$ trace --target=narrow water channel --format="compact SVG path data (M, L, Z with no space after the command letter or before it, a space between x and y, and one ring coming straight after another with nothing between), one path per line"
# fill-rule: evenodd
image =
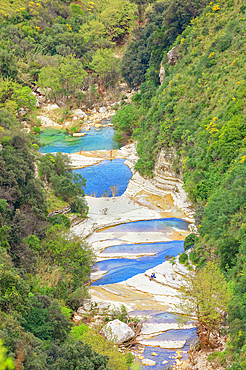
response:
M96 277L91 284L93 289L102 289L114 291L120 296L122 287L117 284L123 284L132 278L139 276L145 276L145 272L163 263L171 257L183 252L183 245L184 235L189 231L187 222L179 218L170 217L170 218L129 222L115 226L111 226L93 233L87 240L94 246L103 242L104 248L98 254L99 261L92 267ZM165 343L182 342L183 359L187 358L187 352L190 346L196 339L196 328L190 328L179 330L177 326L177 316L171 313L152 309L148 311L132 311L131 315L139 314L147 316L146 325L161 325L165 324L176 325L176 329L168 329L155 333L146 340L143 356L148 359L154 360L156 364L150 368L157 370L163 370L165 366L175 364L174 357L177 349L171 349ZM43 153L48 153L61 151L65 153L73 153L81 151L109 150L116 149L117 145L113 140L113 130L111 126L99 129L91 128L84 137L75 138L61 130L53 129L44 129L41 134L41 141L44 146L39 150ZM112 197L112 186L114 186L115 196L120 197L125 191L131 176L131 171L124 163L124 159L104 160L97 164L73 171L81 174L87 181L85 193L91 196L98 197L103 196ZM150 354L154 351L158 355L154 357ZM142 369L148 369L148 366L142 366ZM108 210L104 208L105 216ZM102 292L97 293L102 296Z

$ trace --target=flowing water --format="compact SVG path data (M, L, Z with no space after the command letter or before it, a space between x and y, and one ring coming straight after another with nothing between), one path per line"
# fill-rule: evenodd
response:
M93 270L105 273L97 280L92 282L92 286L96 287L119 283L160 264L170 257L183 252L183 240L161 241L157 242L148 238L152 235L164 236L169 235L174 231L183 232L188 230L187 222L177 218L162 219L131 222L107 228L94 234L95 240L111 240L111 246L105 248L100 254L101 261L93 265ZM43 154L61 151L65 153L72 153L80 151L109 150L116 149L117 145L113 139L113 127L107 127L99 129L91 128L84 137L74 138L64 130L49 128L42 130L41 139L42 146L40 150ZM131 172L122 159L115 159L102 161L98 164L74 171L81 174L87 181L85 191L86 195L101 196L112 196L112 185L118 197L123 194L131 177ZM151 369L160 370L164 369L163 361L168 361L167 365L175 364L174 356L177 351L151 346L151 342L162 341L187 341L181 351L184 351L183 358L187 358L187 352L190 346L196 339L196 329L184 329L182 330L168 330L149 339L149 345L145 347L143 354L145 358L154 360L157 364ZM147 323L161 324L166 323L176 323L177 316L167 312L157 312L152 311L135 311L130 314L135 315L148 315ZM156 352L159 356L152 357L151 352ZM128 237L128 243L122 241ZM148 366L141 367L147 370ZM121 258L117 257L120 253Z
M183 251L183 241L172 241L174 242L164 243L136 244L124 245L121 250L121 245L114 246L106 249L104 253L106 253L113 250L122 252L123 251L128 252L137 251L141 253L152 252L157 253L153 256L144 256L137 258L132 259L128 258L119 258L109 259L99 262L93 266L93 270L100 271L108 271L103 277L96 281L91 284L94 285L101 285L112 284L124 281L138 274L143 273L147 270L156 266L164 262L166 256L175 256ZM103 257L103 253L101 253L102 258Z

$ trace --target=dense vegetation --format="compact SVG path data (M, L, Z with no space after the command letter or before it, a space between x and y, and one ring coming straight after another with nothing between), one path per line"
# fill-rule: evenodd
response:
M14 0L5 5L0 2L0 36L2 41L0 45L0 74L3 79L0 89L0 106L4 106L13 111L20 108L19 95L27 96L30 88L37 84L45 89L50 98L57 101L69 103L75 107L79 107L83 104L90 105L92 101L96 102L100 97L94 87L95 82L99 85L99 94L107 87L114 86L119 78L119 61L117 57L117 51L128 35L134 23L136 6L128 1L116 0L101 1L72 3L66 0L21 2ZM85 91L89 92L86 99ZM16 93L21 89L21 94Z
M129 44L124 54L122 61L122 74L130 87L138 87L146 78L155 85L159 85L159 74L160 64L163 56L169 49L170 45L174 42L176 38L185 28L189 24L190 20L197 16L208 2L207 0L164 0L166 1L156 2L146 15L145 25L134 29L132 35L133 39Z
M87 296L87 282L94 256L90 248L83 240L69 234L70 219L61 215L48 217L48 208L51 198L70 205L73 212L86 216L87 209L83 196L84 179L72 174L68 158L63 154L39 156L37 137L22 131L23 109L27 112L25 120L36 126L35 109L36 101L31 91L39 85L51 100L66 108L90 107L103 100L105 89L109 92L122 75L130 87L140 87L140 92L133 95L132 104L124 105L114 118L117 139L121 144L133 139L138 142L137 150L140 158L135 168L143 175L151 177L158 154L162 148L171 153L175 170L183 175L185 188L194 206L199 237L193 234L185 241L185 251L192 247L189 258L199 269L217 262L227 281L231 295L230 308L227 320L230 335L227 348L220 357L223 364L232 370L245 369L246 363L246 277L245 263L246 249L246 140L246 73L246 7L243 0L219 0L215 3L202 0L168 0L157 2L138 0L131 1L117 0L72 3L64 0L31 1L25 2L14 0L7 2L0 0L0 256L0 349L4 368L13 369L13 358L17 369L117 369L127 369L126 359L105 343L101 336L91 331L80 332L71 324L71 314ZM168 63L167 52L174 47L178 56L176 64ZM159 85L160 63L166 69L163 84ZM180 262L187 263L189 256L185 253L180 256ZM86 340L91 346L83 345ZM119 56L124 53L121 63Z
M115 56L130 31L137 13L135 4L122 0L73 3L61 0L54 1L26 2L12 0L8 2L0 2L0 127L0 286L0 369L52 370L61 369L127 370L128 360L112 344L91 329L90 336L93 340L72 335L74 324L72 320L73 313L88 297L87 289L91 267L94 262L94 255L90 247L80 238L71 234L69 218L61 214L48 216L49 212L68 205L79 218L86 217L88 209L84 197L85 179L73 173L68 157L62 153L39 155L39 140L35 134L40 132L40 123L36 117L36 100L32 91L40 87L46 92L46 97L63 105L62 117L67 117L70 108L89 107L102 99L105 88L110 90L119 79L119 62ZM32 127L30 135L23 130L23 122Z
M201 267L209 260L217 260L227 279L229 288L233 296L231 301L228 321L230 328L230 339L227 350L223 355L224 363L231 364L231 369L244 369L246 360L245 281L245 268L246 242L245 238L246 204L246 188L245 184L246 172L246 149L245 145L246 127L246 83L245 78L246 46L246 8L243 1L223 1L211 2L200 16L191 20L189 25L170 48L175 46L178 57L176 65L170 65L165 52L162 60L165 70L165 76L163 84L154 90L150 79L140 86L140 93L135 94L131 108L126 106L122 110L132 110L135 114L124 126L120 111L115 118L115 125L121 138L130 134L138 143L137 151L140 157L136 167L143 175L151 177L155 162L161 148L172 154L173 166L178 173L182 173L186 190L196 210L196 221L200 236L198 241L193 235L186 243L186 249L195 244L195 249L192 253L193 261ZM139 120L135 121L135 116L140 116ZM181 261L187 259L182 254Z

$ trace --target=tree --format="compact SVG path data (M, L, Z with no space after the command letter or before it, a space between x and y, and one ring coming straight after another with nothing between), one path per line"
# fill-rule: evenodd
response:
M123 107L123 108L117 112L117 114L112 118L112 122L116 130L115 135L115 139L120 143L124 143L128 141L130 139L134 129L139 125L138 121L139 115L138 111L135 105L131 105L129 104L124 106Z
M111 50L107 49L101 49L103 48L96 50L92 58L92 62L90 64L90 68L92 68L96 73L98 75L100 91L104 89L107 82L115 82L119 76L119 74L117 70L117 66L118 64L117 60L112 54Z
M83 64L77 59L70 55L65 58L57 65L52 66L50 65L46 66L41 69L38 82L40 86L46 89L51 89L51 94L52 98L56 99L61 98L68 98L68 96L72 95L72 97L81 89L83 88L84 79L87 74L83 67Z
M48 369L57 370L83 370L87 369L100 370L111 370L108 366L108 357L100 354L95 351L87 344L85 344L81 341L78 340L70 343L66 343L62 346L52 345L49 351L47 361Z
M65 341L68 334L71 328L71 324L69 319L63 315L62 310L60 306L57 301L51 300L48 296L42 295L37 295L30 298L29 307L25 315L23 315L24 321L23 326L25 330L31 332L38 338L42 340L56 340L57 343Z
M18 72L16 63L13 54L4 49L0 49L0 74L3 78L7 78L7 77L11 78L15 78Z
M0 370L11 370L15 368L13 361L14 360L10 357L7 357L6 354L7 351L3 345L3 342L0 338Z
M180 294L179 298L181 299L180 303L175 307L180 310L181 310L184 316L180 320L185 321L186 319L193 320L197 325L198 323L200 340L202 345L210 345L210 334L217 331L223 322L224 318L224 313L227 312L230 299L230 294L228 290L226 281L217 264L209 261L205 268L201 270L192 272L185 276L184 281L179 290Z

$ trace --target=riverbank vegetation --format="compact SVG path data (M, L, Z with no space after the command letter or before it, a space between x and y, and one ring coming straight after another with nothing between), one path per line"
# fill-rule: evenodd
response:
M61 215L48 217L48 209L53 211L57 204L70 204L71 209L85 217L87 209L83 196L83 179L73 176L67 157L62 154L39 156L37 138L40 122L35 118L36 100L32 92L40 87L49 99L57 102L62 108L60 120L64 121L72 108L87 108L104 101L105 92L109 93L123 77L130 88L139 88L130 105L123 103L113 120L116 130L116 138L121 144L134 140L138 142L137 150L140 158L135 167L143 176L152 177L155 163L161 148L171 153L174 170L183 176L185 188L194 207L199 236L193 235L187 238L184 249L192 248L189 258L199 271L216 262L224 276L231 295L227 320L229 335L227 350L222 354L224 366L232 370L244 370L246 361L246 323L245 319L246 191L246 122L245 118L246 86L245 62L246 48L246 7L242 0L219 0L215 2L196 0L134 1L114 0L72 3L64 0L30 1L0 1L0 172L0 246L1 250L0 275L0 337L4 342L0 344L4 367L13 369L12 357L18 369L68 369L68 362L73 366L101 369L109 369L112 363L98 350L84 345L82 336L74 339L71 320L72 311L82 304L87 295L88 278L94 257L90 248L83 240L69 235L69 219ZM23 120L35 126L30 135L23 132ZM187 263L189 257L185 253L180 256L181 262ZM168 58L166 53L173 49L175 59ZM159 84L159 72L162 65L163 83Z
M196 210L196 222L199 233L199 240L194 240L194 261L200 269L209 261L217 261L228 283L228 287L232 294L229 306L229 314L227 322L229 326L230 339L228 345L226 362L229 369L245 369L246 324L245 319L245 233L245 200L246 150L245 146L246 122L245 114L246 90L245 59L246 51L245 24L246 10L244 2L240 0L210 2L201 15L191 20L189 24L183 32L169 48L175 48L176 60L168 58L166 48L162 49L161 58L165 73L163 84L155 87L151 74L151 62L144 76L145 81L140 87L140 92L133 97L131 108L122 108L134 111L141 118L136 122L133 116L125 127L119 111L115 117L116 127L120 127L118 134L125 138L132 131L131 139L138 140L137 150L140 158L135 168L143 175L152 177L154 167L159 151L163 148L172 154L173 168L183 175L185 189Z
M90 345L86 344L87 340L72 336L74 324L72 320L73 314L84 302L88 295L87 289L91 267L95 260L92 250L81 238L71 234L69 218L60 214L48 217L45 186L67 201L70 201L71 210L85 216L87 209L83 196L84 178L73 177L67 156L59 152L56 156L51 154L43 155L39 154L35 136L25 133L14 116L1 109L2 117L4 112L6 119L1 120L0 141L0 246L1 253L0 264L0 352L1 369L59 369L88 368L101 370L120 369L127 369L130 359L117 351L113 343L100 336L95 329L89 336L95 339ZM100 337L104 342L105 354L101 347ZM91 319L85 317L88 326Z

